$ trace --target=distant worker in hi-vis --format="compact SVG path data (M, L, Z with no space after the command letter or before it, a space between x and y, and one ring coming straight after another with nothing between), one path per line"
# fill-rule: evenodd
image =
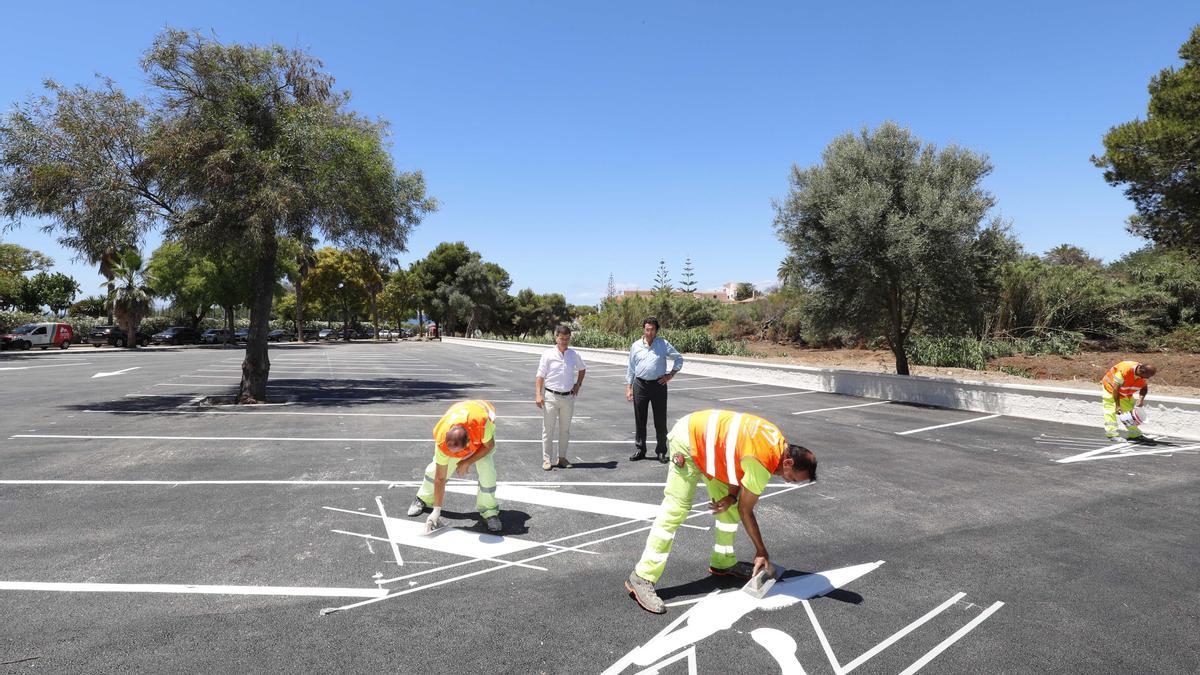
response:
M464 477L469 467L475 466L478 477L477 508L490 532L501 532L500 511L495 497L497 478L493 455L496 411L490 402L482 400L469 400L453 404L434 427L435 450L433 460L425 470L423 483L406 514L411 517L419 516L426 508L433 508L426 522L426 531L431 532L442 525L440 518L448 477L451 472Z
M651 529L641 558L625 583L626 588L645 610L660 614L667 610L653 587L663 574L677 530L689 516L698 482L703 479L711 500L710 509L715 517L715 541L710 558L709 571L712 575L749 579L762 569L771 569L769 556L758 527L754 507L771 477L778 476L791 483L817 480L817 460L811 451L799 445L789 444L777 426L759 416L712 409L692 413L679 419L668 434L670 461L662 506ZM738 561L734 549L735 536L741 522L757 551L753 564Z
M1118 419L1126 426L1128 440L1138 442L1152 442L1142 432L1139 427L1146 418L1146 414L1143 408L1148 391L1148 380L1156 374L1157 370L1152 364L1126 360L1116 364L1106 373L1102 380L1104 390L1102 401L1106 436L1111 441L1119 440ZM1136 405L1134 399L1135 395L1139 396Z

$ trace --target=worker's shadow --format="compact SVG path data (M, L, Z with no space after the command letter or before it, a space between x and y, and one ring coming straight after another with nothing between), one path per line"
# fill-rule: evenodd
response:
M504 509L502 504L499 516L502 524L502 530L498 533L492 533L488 531L484 520L478 512L456 512L443 510L443 515L446 519L455 521L451 525L465 531L504 535L516 535L527 534L529 530L527 524L531 517L526 512ZM472 525L459 521L474 521Z
M579 461L572 463L572 469L608 469L610 470L618 468L618 462L614 460L613 461L597 462L579 462Z
M658 596L665 601L684 596L702 596L717 591L725 591L739 589L746 584L746 580L730 576L710 576L680 585L657 589ZM842 589L835 589L829 593L818 597L824 597L855 605L861 604L864 600L863 596L855 592ZM799 570L789 570L781 577L780 581L810 574L811 572Z

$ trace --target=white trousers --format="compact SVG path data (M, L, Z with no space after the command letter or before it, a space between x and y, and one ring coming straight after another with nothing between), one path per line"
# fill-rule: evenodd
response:
M544 391L542 445L544 462L556 463L559 457L567 457L569 442L569 434L576 397L559 395L549 391ZM556 425L558 430L558 451L556 456L554 449L553 437Z

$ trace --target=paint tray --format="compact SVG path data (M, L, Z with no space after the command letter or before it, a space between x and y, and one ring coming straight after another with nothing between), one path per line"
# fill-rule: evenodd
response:
M763 598L785 571L782 567L770 562L770 568L761 571L755 575L743 586L742 591L754 597L759 599Z

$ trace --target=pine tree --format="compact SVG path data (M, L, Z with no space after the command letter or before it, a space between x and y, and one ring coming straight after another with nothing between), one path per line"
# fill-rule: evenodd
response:
M670 294L672 289L671 280L669 276L669 272L664 259L660 259L660 264L655 279L655 284L653 290L657 293L666 294Z
M616 291L614 277L612 273L610 273L608 280L606 291L605 300L613 300L616 296Z
M694 275L694 269L689 255L685 260L682 275L681 283L678 290L688 294L692 294L697 290Z

